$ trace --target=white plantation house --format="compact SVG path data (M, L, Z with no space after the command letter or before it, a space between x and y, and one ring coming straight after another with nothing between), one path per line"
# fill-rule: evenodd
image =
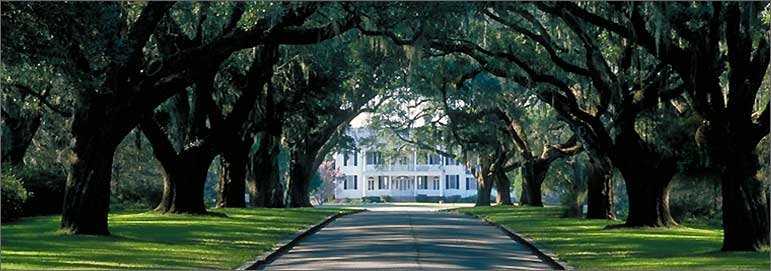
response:
M357 142L356 151L350 151L334 154L335 166L338 176L336 181L335 194L336 199L389 196L398 201L411 201L420 196L437 197L467 197L476 196L476 182L473 175L468 171L464 165L450 158L426 151L414 149L400 152L399 156L394 156L390 159L385 159L382 151L371 145L359 144L363 138L368 138L372 141L372 133L366 128L353 128L347 132Z

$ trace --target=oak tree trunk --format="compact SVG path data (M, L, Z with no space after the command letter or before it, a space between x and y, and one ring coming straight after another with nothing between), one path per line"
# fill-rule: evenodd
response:
M312 157L305 152L300 150L294 150L291 155L292 157L290 163L290 173L288 197L289 207L295 208L300 207L312 207L310 200L310 180L312 177L315 169L313 166L314 162Z
M531 160L524 163L521 170L523 179L521 200L519 205L525 205L543 207L542 196L542 185L546 175L547 167L537 160Z
M677 168L676 160L669 155L657 152L652 146L642 140L634 130L633 126L629 126L618 134L614 148L614 164L619 170L625 181L629 204L629 214L623 226L634 227L644 226L653 227L666 227L676 225L670 213L669 206L669 193L671 182Z
M223 152L221 156L221 165L218 186L219 186L218 197L216 206L219 208L238 208L245 207L245 188L247 165L249 146L246 144L239 144L241 148L227 152Z
M494 176L490 170L492 157L483 157L479 159L480 161L480 169L475 171L475 175L477 183L477 200L475 206L490 206L491 202L491 192L494 180L493 181Z
M477 190L477 200L475 206L490 206L491 202L491 193L493 181L492 181L490 176L485 176L478 173L477 180L478 187Z
M2 147L0 147L0 151L2 154L0 162L4 165L16 166L23 164L23 159L30 144L41 124L41 115L37 114L30 116L22 116L20 112L18 116L12 116L4 111L2 118ZM18 105L11 105L15 107Z
M176 168L164 168L165 182L169 185L165 185L164 197L156 210L161 212L168 213L203 214L207 213L204 198L204 189L208 174L208 169L214 159L211 155L199 149L189 149L182 154L179 164Z
M497 190L497 196L496 200L498 204L503 205L513 205L510 194L511 192L511 183L505 172L503 170L499 170L495 172L495 178Z
M590 156L587 168L587 203L588 207L586 218L595 219L612 219L615 217L613 213L613 201L612 168L610 162L607 158L598 158Z
M250 188L249 189L252 205L256 207L279 208L284 207L284 190L281 180L279 164L280 142L280 133L276 135L265 133L260 138L260 145L258 149L252 156L250 162L251 166L249 181Z
M739 157L727 165L726 171L721 175L722 195L723 226L724 230L723 251L757 251L769 245L769 211L767 199L764 195L766 191L761 181L756 178L757 156L753 153Z
M107 214L109 210L110 185L113 156L119 141L108 139L115 138L104 130L93 128L101 126L91 125L95 120L86 118L81 115L77 116L72 126L73 140L71 164L65 191L60 228L67 233L76 234L109 235Z
M161 199L158 205L153 210L159 212L164 212L168 211L171 207L174 194L173 193L173 184L169 176L165 171L166 170L161 166L161 171L163 178L164 185Z

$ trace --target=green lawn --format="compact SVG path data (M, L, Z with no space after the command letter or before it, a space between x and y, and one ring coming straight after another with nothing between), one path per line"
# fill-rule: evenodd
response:
M109 220L112 237L82 236L68 236L57 232L60 216L53 216L24 218L17 222L2 226L1 269L117 269L122 268L147 269L233 269L269 249L282 238L310 225L320 222L325 217L341 210L302 208L298 209L218 209L214 211L228 216L161 215L151 212L144 213L130 212L111 214Z
M561 209L557 207L536 208L532 207L498 207L487 207L463 208L457 211L485 217L535 240L537 245L552 251L571 266L581 269L665 269L669 270L692 269L710 269L723 270L750 269L769 270L769 252L734 252L728 253L719 251L722 241L722 230L713 228L691 228L683 226L665 229L641 228L604 230L605 225L622 223L618 221L560 218Z

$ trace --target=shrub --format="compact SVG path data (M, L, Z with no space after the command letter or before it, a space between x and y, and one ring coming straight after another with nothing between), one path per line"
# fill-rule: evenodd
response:
M455 195L451 196L445 197L444 202L447 203L457 203L461 202L462 198L462 196L458 195Z
M443 200L443 197L439 196L430 196L423 194L418 194L416 197L416 202L427 203L438 203L438 202Z
M148 209L153 208L160 202L163 192L163 184L159 179L153 178L136 179L124 178L115 182L111 196L111 209L115 210L130 209Z
M473 196L471 196L460 199L460 201L458 202L465 203L475 203L477 200L477 196L475 195Z
M66 180L66 174L63 170L54 168L31 168L27 167L19 172L19 177L23 183L24 187L28 192L28 198L23 207L25 216L42 215L57 214L61 213L64 195Z
M678 223L688 222L695 223L703 223L715 226L721 225L722 221L721 203L722 197L721 197L719 184L714 176L703 176L700 178L686 178L677 176L673 182L670 194L670 210L673 217Z
M387 195L382 195L384 196L380 196L381 201L386 203L391 202L393 202L393 198L392 197Z
M381 201L380 197L374 196L369 196L367 197L362 197L362 199L361 199L363 203L380 203Z
M23 205L27 198L27 192L23 186L19 178L14 175L10 170L3 170L2 179L2 189L0 189L0 197L2 197L2 207L0 219L4 222L14 221L23 215Z

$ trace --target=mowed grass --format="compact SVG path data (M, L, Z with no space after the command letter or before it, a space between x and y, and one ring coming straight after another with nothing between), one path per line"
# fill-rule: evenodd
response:
M47 270L54 269L233 269L271 248L281 239L306 227L319 222L324 218L341 210L305 208L293 209L218 209L213 211L227 216L162 215L152 212L128 212L111 214L109 218L111 237L64 235L58 231L60 216L49 216L24 218L17 222L2 226L1 239L1 258L0 268L4 270L19 269Z
M559 218L563 209L556 207L537 208L533 207L515 207L497 206L489 207L461 208L457 211L485 217L535 240L537 246L553 251L559 258L575 268L592 270L601 269L611 270L624 269L655 269L678 270L684 269L737 270L751 269L770 270L769 252L721 252L722 230L713 228L691 228L684 226L663 229L649 228L604 229L608 224L620 224L623 221L593 220L566 218Z

